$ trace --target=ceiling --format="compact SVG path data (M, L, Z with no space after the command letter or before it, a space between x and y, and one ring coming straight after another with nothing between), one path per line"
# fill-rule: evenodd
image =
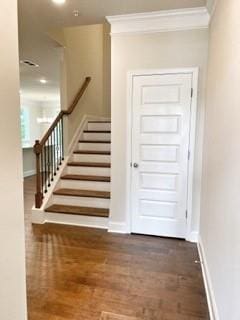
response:
M206 0L66 0L65 5L56 5L50 0L19 0L19 38L20 60L29 60L34 62L40 66L37 68L29 67L20 63L21 95L25 100L42 101L55 101L59 104L59 64L61 53L59 45L48 37L47 31L53 28L59 28L68 26L92 24L103 23L106 15L114 15L154 11L183 8L197 7L206 6ZM47 84L41 84L39 80L43 78L47 80ZM79 11L79 16L75 17L73 13L75 9Z

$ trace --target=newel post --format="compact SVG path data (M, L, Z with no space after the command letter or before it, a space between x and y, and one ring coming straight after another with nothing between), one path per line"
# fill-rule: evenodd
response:
M41 208L42 203L43 199L43 194L41 188L41 174L40 163L41 145L38 139L37 141L36 139L34 147L34 152L36 156L36 186L35 203L35 207L37 208Z

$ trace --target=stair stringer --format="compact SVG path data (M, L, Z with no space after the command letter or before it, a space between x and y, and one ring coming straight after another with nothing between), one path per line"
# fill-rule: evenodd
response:
M32 215L31 220L33 224L41 224L50 223L68 225L80 226L98 228L104 229L108 229L109 223L109 218L97 217L86 216L74 215L59 213L54 213L46 212L45 210L51 202L52 197L53 193L56 188L60 183L61 177L63 173L66 169L69 161L73 156L73 153L78 144L79 140L83 134L84 131L87 127L89 121L108 121L111 119L104 117L97 117L90 115L84 115L80 124L69 146L68 150L68 154L62 164L56 176L54 181L48 191L44 198L41 208L32 207Z

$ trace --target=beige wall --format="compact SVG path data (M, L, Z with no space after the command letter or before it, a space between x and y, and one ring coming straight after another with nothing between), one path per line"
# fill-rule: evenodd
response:
M126 134L127 130L126 125L126 113L127 115L126 102L127 96L126 85L127 73L129 70L193 67L200 67L199 90L197 125L195 173L194 178L193 210L194 214L192 224L193 231L198 229L200 208L201 174L202 145L203 129L205 80L207 58L208 30L196 30L192 31L161 33L138 35L114 35L112 38L112 183L111 218L113 222L120 222L124 223L126 219Z
M0 4L0 67L0 108L1 112L0 123L0 148L1 152L0 167L0 212L1 216L0 233L0 319L7 320L26 320L26 299L25 266L24 229L22 166L20 131L19 71L19 67L17 29L17 0L2 0Z
M80 123L82 116L85 114L96 116L110 116L110 88L108 89L110 85L108 75L109 75L110 61L106 58L110 55L109 50L110 46L108 41L110 41L107 35L108 30L107 26L100 24L96 25L84 26L67 28L63 29L65 42L65 57L64 66L66 73L65 82L67 86L67 104L64 108L68 107L82 84L86 76L90 76L92 80L84 96L81 100L78 106L68 120L68 141L70 142Z
M210 274L213 289L219 313L219 320L240 320L240 315L239 299L240 295L240 192L240 149L239 145L240 129L240 92L239 88L240 80L240 21L239 17L240 7L240 0L219 0L210 28L209 63L208 71L206 115L205 122L204 154L201 219L200 233Z

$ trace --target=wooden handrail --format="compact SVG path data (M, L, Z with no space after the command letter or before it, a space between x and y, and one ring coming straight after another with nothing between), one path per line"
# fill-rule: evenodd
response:
M64 115L69 115L73 112L79 101L83 95L89 84L91 80L91 77L86 77L86 78L82 86L78 92L72 103L68 109L69 110L63 111Z
M34 147L34 152L36 156L36 183L35 206L36 208L40 208L44 197L43 194L46 193L52 182L57 171L61 165L64 158L64 145L63 138L64 140L63 129L63 116L72 114L78 103L81 98L85 92L91 80L91 77L86 77L84 82L80 89L77 93L74 99L69 108L65 111L60 111L56 118L41 140L42 141L36 140Z
M37 150L38 152L40 151L41 153L41 150L53 131L57 124L61 119L64 115L69 115L73 112L79 101L83 95L87 88L91 80L91 77L86 77L84 82L82 86L75 97L68 110L64 111L60 111L56 118L46 133L41 140L42 141L39 141Z

